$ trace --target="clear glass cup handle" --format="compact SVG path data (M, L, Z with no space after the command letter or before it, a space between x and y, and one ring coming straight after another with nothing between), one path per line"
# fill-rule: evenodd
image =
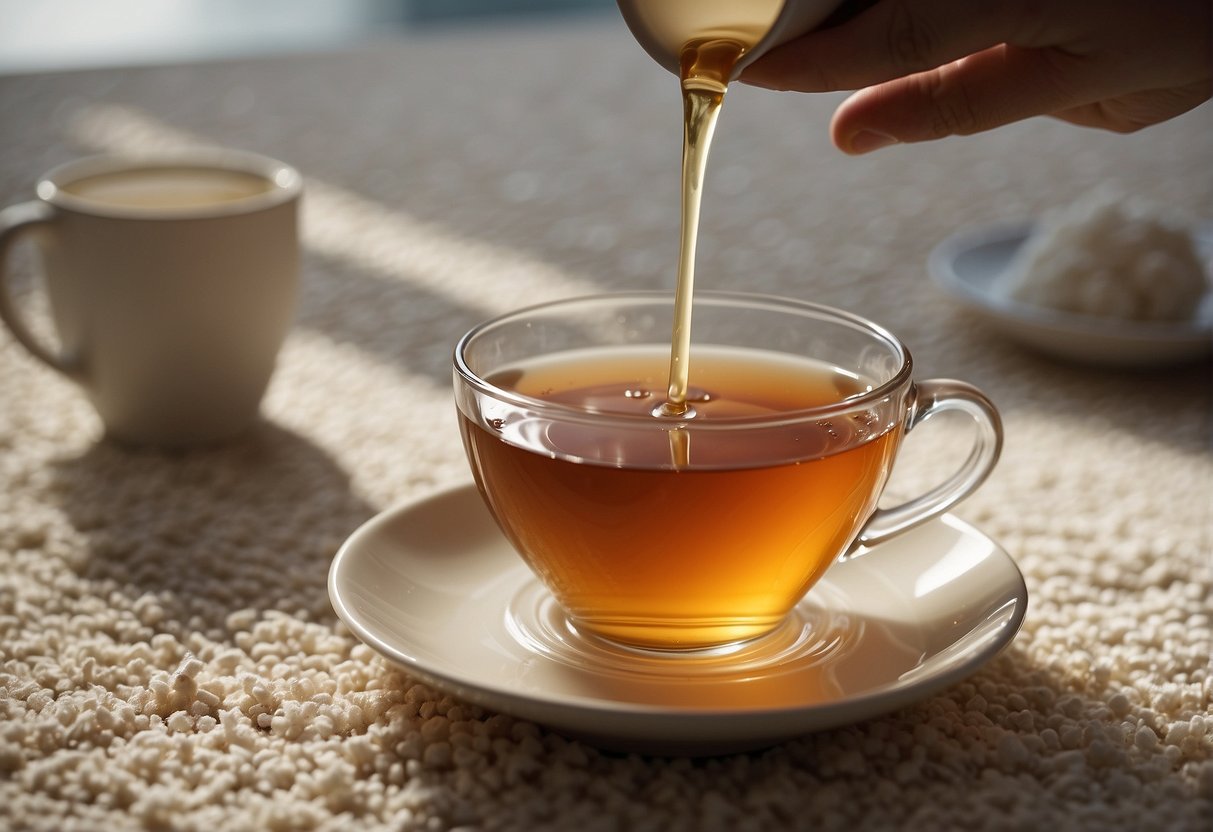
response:
M977 428L977 435L969 455L956 472L944 482L922 495L894 507L876 510L865 525L847 555L855 554L858 549L872 547L946 512L975 491L988 477L999 457L1003 441L1002 425L998 412L988 398L976 388L963 382L947 379L933 379L916 383L911 395L905 431L908 435L912 429L935 414L946 411L960 411L971 417Z
M21 319L9 290L7 278L8 271L7 264L8 251L21 235L38 227L52 224L55 214L54 209L46 203L33 201L12 206L0 212L0 318L8 327L17 341L35 357L55 369L73 378L78 378L81 374L82 365L78 359L71 356L56 355L39 343Z

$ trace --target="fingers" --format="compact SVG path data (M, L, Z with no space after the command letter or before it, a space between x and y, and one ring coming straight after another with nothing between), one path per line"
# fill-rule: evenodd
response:
M763 56L742 72L741 82L777 89L808 91L862 89L840 107L831 126L835 143L847 153L860 154L891 144L975 133L1033 116L1046 114L1075 123L1124 132L1171 118L1209 99L1211 85L1210 36L1213 8L1208 0L1173 0L1149 5L1136 0L1067 0L1061 3L1017 0L881 0L846 22L810 33Z
M1050 50L1028 50L999 45L935 69L880 84L855 94L838 108L831 126L833 140L840 149L851 154L861 154L889 144L927 141L950 135L969 135L1028 117L1062 111L1087 102L1073 98L1074 94L1057 80L1075 75L1074 57Z
M809 92L860 88L936 67L1005 41L1044 39L1044 24L1031 18L1016 0L989 0L980 3L969 0L884 0L838 26L816 31L771 51L746 69L738 79L747 84L775 89ZM1030 30L1019 37L1019 31L1026 26Z

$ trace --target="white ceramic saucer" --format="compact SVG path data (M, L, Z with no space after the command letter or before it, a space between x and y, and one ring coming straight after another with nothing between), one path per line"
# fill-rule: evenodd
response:
M1023 578L1006 551L972 527L948 515L832 568L777 633L731 651L693 658L624 651L579 634L502 536L470 484L403 504L368 520L341 548L330 567L329 594L337 614L359 638L417 678L484 707L540 723L601 746L654 753L720 753L764 746L801 734L866 718L901 707L962 679L998 653L1015 635L1026 611L1027 595Z
M1031 221L964 228L940 242L929 255L928 271L937 285L1004 334L1032 348L1054 356L1083 363L1125 367L1150 367L1197 359L1213 350L1213 291L1209 292L1192 321L1169 323L1122 321L1077 315L1016 302L992 290L998 277L1008 268L1016 252L1033 230ZM1204 228L1196 240L1206 254L1213 250L1213 229Z

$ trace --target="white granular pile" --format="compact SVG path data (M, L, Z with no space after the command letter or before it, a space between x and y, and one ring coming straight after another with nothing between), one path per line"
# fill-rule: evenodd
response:
M1088 316L1141 321L1170 321L1190 319L1195 315L1209 287L1207 270L1191 234L1191 224L1144 197L1119 193L1113 188L1098 188L1071 204L1046 213L995 288L1002 295L1024 303Z

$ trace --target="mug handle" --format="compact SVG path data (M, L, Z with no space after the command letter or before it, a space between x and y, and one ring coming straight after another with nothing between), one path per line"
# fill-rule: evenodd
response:
M8 273L7 262L9 249L22 235L42 226L51 224L55 215L54 209L47 203L32 201L9 207L0 212L0 318L8 327L18 342L35 357L51 367L72 378L80 378L82 367L78 358L53 353L37 341L21 319L17 311L8 287Z
M944 513L975 491L989 476L1001 452L1003 436L1000 416L988 398L976 388L963 382L949 379L933 379L914 384L907 416L905 434L935 414L946 411L960 411L972 417L977 429L977 435L968 457L951 477L925 494L891 508L876 509L845 556L855 555L857 549L871 548Z

